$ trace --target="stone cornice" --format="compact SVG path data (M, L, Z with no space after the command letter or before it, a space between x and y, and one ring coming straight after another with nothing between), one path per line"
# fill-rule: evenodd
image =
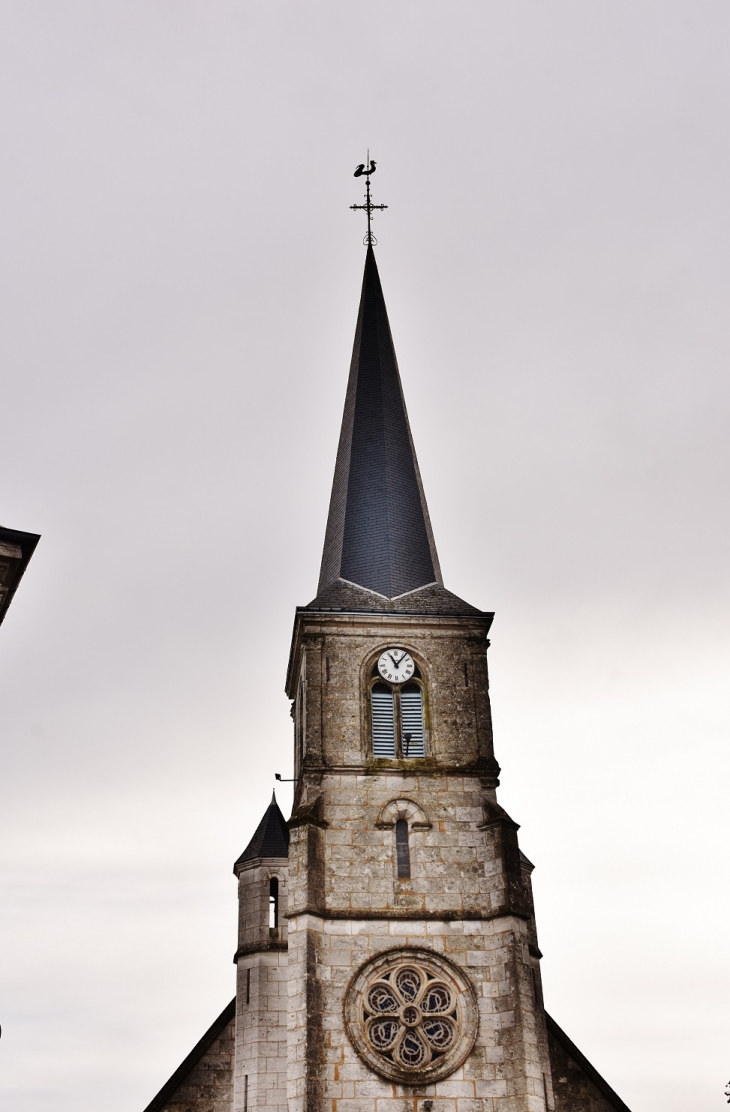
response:
M473 777L477 779L490 779L490 785L499 786L497 778L501 770L497 762L480 764L445 766L425 757L410 761L400 760L382 760L372 759L365 764L349 766L313 766L304 768L302 776L342 775L373 776L388 775L402 777L437 777L446 776Z
M512 917L527 921L531 918L528 913L503 907L486 912L472 909L434 911L402 909L378 910L352 909L331 910L318 907L305 906L287 913L285 919L290 920L306 914L326 920L355 920L366 922L373 920L424 921L490 921L495 919Z
M233 957L233 963L237 964L239 958L255 953L273 951L288 951L288 942L279 940L269 940L251 944L247 946L239 947Z

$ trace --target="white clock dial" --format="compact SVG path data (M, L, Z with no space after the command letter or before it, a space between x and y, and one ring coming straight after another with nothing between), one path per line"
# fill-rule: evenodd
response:
M392 648L386 650L380 657L378 663L378 671L383 678L390 682L399 684L405 682L413 676L415 668L413 658L404 649Z

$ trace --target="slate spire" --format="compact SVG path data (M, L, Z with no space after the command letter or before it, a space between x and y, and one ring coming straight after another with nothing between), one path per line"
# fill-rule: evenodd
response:
M373 248L368 247L349 379L331 497L317 597L322 597L333 584L343 580L391 599L431 584L442 586L441 574L410 428L385 304Z
M263 816L249 844L234 864L234 872L236 867L247 861L262 858L288 858L289 833L286 821L277 803L274 793L270 804Z

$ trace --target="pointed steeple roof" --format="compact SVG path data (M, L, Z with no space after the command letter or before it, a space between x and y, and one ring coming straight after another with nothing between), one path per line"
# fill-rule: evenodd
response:
M443 584L404 399L392 337L374 253L370 245L367 252L356 332L330 505L318 592L319 597L340 579L391 599L431 584Z
M273 793L271 802L263 816L250 842L244 851L234 864L234 872L238 866L248 861L260 858L288 858L289 832L286 822Z

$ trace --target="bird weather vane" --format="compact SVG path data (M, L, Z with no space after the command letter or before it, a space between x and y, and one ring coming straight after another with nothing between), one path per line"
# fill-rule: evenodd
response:
M366 176L366 191L364 204L349 206L353 210L362 210L366 212L367 218L367 232L362 242L367 246L376 246L377 240L371 231L372 215L375 210L383 211L389 206L383 204L377 205L373 204L371 197L370 184L370 175L376 171L376 162L370 159L368 150L367 162L358 165L354 173L355 177Z

